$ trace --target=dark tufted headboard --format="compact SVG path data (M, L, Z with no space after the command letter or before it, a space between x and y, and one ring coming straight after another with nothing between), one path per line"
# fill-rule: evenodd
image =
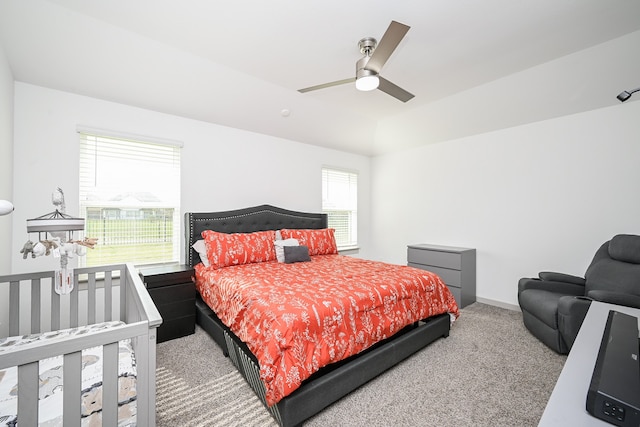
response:
M197 240L202 239L201 234L203 230L210 230L227 233L247 233L257 231L287 229L322 229L328 226L327 214L317 213L296 212L268 205L261 205L253 207L229 211L202 213L189 212L185 213L185 264L192 266L200 262L199 254L191 247Z

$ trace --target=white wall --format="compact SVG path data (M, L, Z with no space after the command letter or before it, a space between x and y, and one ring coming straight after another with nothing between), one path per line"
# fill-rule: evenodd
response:
M7 200L12 201L13 167L13 95L14 91L13 76L5 55L2 45L0 45L0 200ZM11 227L13 215L9 214L10 215L0 216L0 238L5 242L11 242ZM7 244L0 244L0 272L5 272L9 270L11 264L10 251L10 246Z
M477 294L480 298L510 305L517 305L517 282L520 277L534 275L541 270L553 270L583 275L598 246L618 233L640 234L640 166L640 102L629 102L598 110L436 144L372 159L372 229L376 230L374 242L376 258L399 263L406 262L406 244L429 243L477 248Z
M362 249L359 255L364 255L369 245L370 213L370 158L267 136L71 94L17 82L15 86L15 123L14 168L15 172L14 203L18 207L14 213L11 272L35 271L55 268L56 262L49 257L23 260L19 250L28 238L25 221L52 211L51 194L56 187L61 187L65 193L68 214L78 214L78 139L75 128L79 125L183 142L182 163L182 211L211 211L233 209L267 203L288 209L316 212L321 210L321 166L328 165L359 171L359 238Z
M403 147L413 147L465 137L591 110L619 104L615 96L625 89L637 88L640 83L640 56L635 53L640 45L640 30L626 35L521 71L497 80L483 84L424 105L416 105L405 112L382 120L376 130L376 145L380 147L393 147L398 139L403 140ZM627 102L637 102L637 97Z

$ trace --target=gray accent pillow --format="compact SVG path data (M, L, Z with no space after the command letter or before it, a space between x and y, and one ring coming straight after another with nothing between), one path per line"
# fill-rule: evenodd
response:
M284 256L284 252L283 248L286 246L298 246L299 244L298 240L293 238L283 240L281 239L274 242L275 249L277 261L283 263L285 262Z
M305 262L311 260L309 254L309 250L307 246L300 245L302 246L283 246L284 252L284 257L285 263Z

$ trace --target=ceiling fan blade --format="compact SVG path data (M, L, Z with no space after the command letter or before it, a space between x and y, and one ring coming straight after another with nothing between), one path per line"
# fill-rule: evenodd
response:
M411 27L408 26L395 21L392 21L374 51L364 68L376 72L374 73L379 73L382 68Z
M303 93L320 89L321 89L353 82L357 79L354 77L346 79L345 79L332 82L318 85L301 89L297 90L301 93Z
M378 89L394 97L403 102L407 102L414 97L414 95L396 85L380 76L379 77L379 84Z

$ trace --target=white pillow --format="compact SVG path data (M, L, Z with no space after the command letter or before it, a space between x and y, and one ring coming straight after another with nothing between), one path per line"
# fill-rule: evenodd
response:
M280 240L276 240L274 243L276 253L276 257L278 262L285 263L284 251L283 246L299 246L298 240L293 238L288 239Z
M211 266L207 257L206 245L204 241L205 240L197 240L192 246L192 248L198 252L201 262L207 267Z

